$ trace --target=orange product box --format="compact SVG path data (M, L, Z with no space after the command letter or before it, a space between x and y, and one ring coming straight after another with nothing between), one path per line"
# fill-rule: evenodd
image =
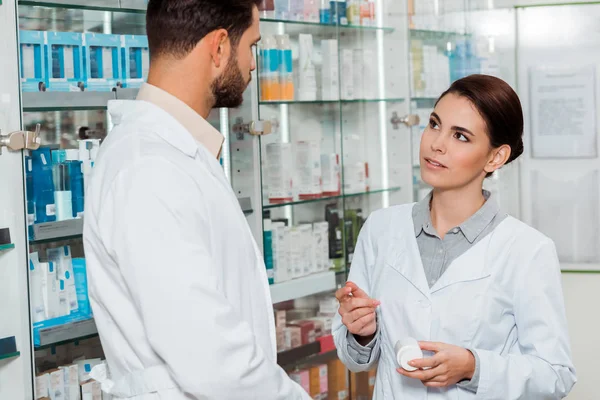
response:
M328 400L345 400L349 399L349 391L348 378L349 372L344 365L339 359L328 362Z
M371 400L373 397L375 383L376 377L376 369L371 371L358 373L351 373L351 392L353 400Z
M313 399L319 399L326 400L328 391L328 370L327 365L323 364L323 365L314 366L309 370L310 378L310 391L309 393Z

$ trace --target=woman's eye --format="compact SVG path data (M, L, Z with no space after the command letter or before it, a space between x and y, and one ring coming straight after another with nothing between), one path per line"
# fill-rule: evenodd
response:
M430 120L429 125L432 129L437 129L439 126L436 121L432 120Z
M457 132L456 134L455 132L455 137L459 140L464 142L468 142L469 141L465 135L461 133Z

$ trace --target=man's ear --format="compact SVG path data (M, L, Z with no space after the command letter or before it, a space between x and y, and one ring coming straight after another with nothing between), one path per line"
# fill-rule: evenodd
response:
M211 57L216 68L220 68L225 63L228 56L227 51L227 45L229 42L229 36L227 30L223 29L219 29L209 34L210 35L207 37L210 48Z

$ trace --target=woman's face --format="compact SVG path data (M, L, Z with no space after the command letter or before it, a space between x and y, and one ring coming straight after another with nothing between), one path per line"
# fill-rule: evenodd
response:
M484 120L469 100L451 93L443 97L438 103L431 115L429 123L422 136L420 147L420 163L422 180L433 187L440 189L458 189L483 180L487 173L485 169L492 156L492 151Z

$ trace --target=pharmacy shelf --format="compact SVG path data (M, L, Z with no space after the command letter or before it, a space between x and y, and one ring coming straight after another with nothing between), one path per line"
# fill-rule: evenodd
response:
M561 269L562 273L569 273L592 274L600 274L600 264L597 263L593 264L587 263L577 264L561 263Z
M450 41L462 38L470 37L471 34L462 33L458 32L446 31L431 30L421 29L410 29L410 38L414 40L437 41L446 40L450 40Z
M399 187L391 187L393 188L372 190L363 192L350 193L346 193L341 195L335 196L330 196L322 197L314 199L306 200L301 200L289 202L274 204L266 204L262 207L265 209L274 209L289 206L294 206L314 203L325 202L347 198L378 194L389 192L396 192L402 189Z
M277 363L282 367L296 365L301 362L305 359L318 355L320 353L321 347L319 342L315 342L307 345L302 346L288 350L277 353Z
M365 26L353 25L346 25L326 24L318 22L313 22L294 20L290 20L267 18L261 18L261 22L266 23L282 23L288 25L294 25L309 26L321 28L336 29L347 31L383 31L387 33L391 33L395 31L395 29L390 27Z
M86 319L88 320L79 321L57 326L46 328L40 328L39 333L39 346L36 346L36 349L41 349L47 347L66 343L78 340L82 340L91 337L97 336L98 333L94 319Z
M16 358L20 356L20 352L15 352L11 353L5 354L0 354L0 360L6 360Z
M18 0L19 5L37 6L42 7L76 9L134 13L145 13L147 8L147 0ZM311 22L295 20L289 20L265 18L261 18L261 22L268 23L282 23L288 25L300 25L331 29L338 29L346 31L382 31L388 33L392 33L396 29L389 27L366 26L348 25L325 24L317 22Z
M105 92L83 91L81 92L23 92L22 95L23 108L24 112L66 111L89 110L105 110L109 100L115 100L115 92Z
M37 6L42 7L77 9L88 10L137 13L145 13L147 1L145 0L48 0L18 0L19 5Z
M46 242L50 242L59 240L63 240L81 237L83 232L83 218L78 218L62 221L43 223L33 225L34 239L29 241L32 244L38 244Z
M328 272L320 273L270 286L271 295L273 304L279 303L312 295L335 290L336 288L336 277L335 272L330 271Z
M2 252L10 250L15 248L15 245L11 243L12 244L8 244L0 245L0 252Z
M275 105L313 105L332 104L336 104L340 103L344 104L369 103L392 102L403 102L406 100L403 98L390 98L388 99L365 99L343 100L325 100L303 101L297 100L275 101L261 101L260 105L264 106Z

